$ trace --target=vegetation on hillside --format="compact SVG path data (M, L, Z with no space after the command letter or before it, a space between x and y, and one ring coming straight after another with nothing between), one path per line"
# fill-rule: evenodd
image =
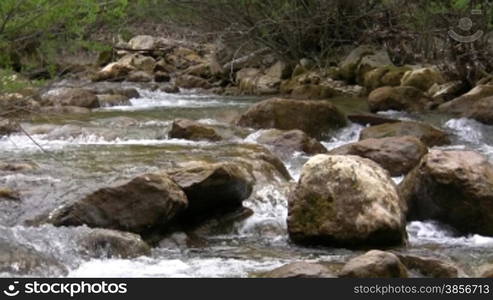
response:
M470 16L474 26L468 31L491 29L492 8L487 1L463 0L421 0L412 2L400 0L233 0L4 0L0 2L0 67L22 72L34 78L55 76L60 70L60 58L71 53L108 49L119 37L127 39L137 31L148 30L152 34L171 35L176 32L192 32L196 34L181 36L211 41L222 41L235 52L250 51L255 48L266 47L285 61L297 61L302 58L310 58L321 67L337 63L338 55L359 44L366 43L382 45L390 52L395 63L400 64L431 61L444 63L446 58L449 73L471 84L492 71L493 67L487 58L492 54L487 42L489 34L471 43L460 43L450 38L448 31L456 27L461 17ZM464 36L470 32L458 32Z

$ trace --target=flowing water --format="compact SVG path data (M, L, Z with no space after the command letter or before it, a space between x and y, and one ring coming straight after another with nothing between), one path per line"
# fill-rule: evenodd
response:
M208 237L204 243L186 246L182 243L164 244L153 249L151 255L132 259L90 258L77 249L76 238L91 230L88 228L56 228L50 225L30 227L25 224L65 204L70 203L97 189L140 174L173 167L182 162L197 160L222 161L242 154L243 148L255 142L256 132L243 129L232 128L227 123L259 99L250 97L224 97L186 92L175 95L140 89L141 97L130 101L132 105L106 108L84 115L40 116L22 126L31 135L19 134L0 139L0 161L27 164L34 167L17 172L0 171L0 187L7 187L21 192L21 201L0 201L0 231L4 239L30 247L47 256L55 258L69 271L58 273L48 268L0 274L4 276L134 277L245 277L269 270L289 262L302 260L324 262L338 269L345 260L361 252L340 249L318 248L303 248L290 243L286 232L287 202L287 188L280 182L258 182L253 196L244 205L255 211L253 215L226 231ZM448 227L430 221L408 223L409 246L397 251L450 258L467 271L483 263L493 261L493 238L480 236L458 236ZM453 133L454 144L446 148L473 149L493 158L493 128L467 119L452 119L435 115L416 116L395 112L385 112L394 118L423 120ZM221 143L193 142L166 138L171 122L174 118L187 118L213 125L229 138ZM358 140L362 126L352 124L334 133L322 143L329 149ZM282 159L294 180L298 179L301 167L310 158L300 153ZM335 103L346 111L365 111L364 101L336 98ZM177 240L183 237L178 234L172 237ZM397 183L403 178L393 178Z

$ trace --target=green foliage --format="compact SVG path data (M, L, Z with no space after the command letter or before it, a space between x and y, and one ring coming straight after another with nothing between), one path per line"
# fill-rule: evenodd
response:
M19 58L14 54L19 54L23 56L34 56L40 64L49 64L60 48L79 47L78 42L84 41L88 32L99 23L110 23L124 16L127 8L127 0L1 0L0 5L0 54L0 66L7 67L12 66L20 70L21 63Z
M20 75L10 70L6 69L0 69L0 93L14 93L23 90L27 88L36 87L42 86L46 81L40 80L28 80L24 78Z

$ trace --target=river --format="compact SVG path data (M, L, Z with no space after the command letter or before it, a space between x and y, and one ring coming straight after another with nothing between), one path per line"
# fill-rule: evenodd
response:
M32 164L34 168L16 172L0 171L0 185L21 191L22 201L0 201L0 230L5 238L30 247L53 258L66 267L67 272L59 273L48 268L19 274L4 273L0 276L134 277L248 277L294 261L322 262L339 268L349 257L362 253L345 249L307 248L297 246L289 242L286 227L287 206L286 191L280 183L258 182L254 199L248 199L243 203L254 211L254 215L239 223L226 232L207 237L206 241L187 247L178 243L154 248L149 256L127 259L105 258L89 258L78 251L74 239L89 228L57 228L50 225L31 227L24 225L29 221L62 205L73 202L88 193L122 179L129 179L139 174L173 167L179 162L197 159L220 161L235 155L238 146L255 143L255 131L232 128L226 123L261 98L251 97L228 97L195 93L191 91L174 94L140 89L141 97L130 101L132 105L98 109L85 115L37 116L32 121L21 124L30 136L21 133L0 139L0 161ZM493 237L475 236L458 236L450 229L433 221L408 223L409 246L395 251L446 258L453 261L467 272L479 265L493 261ZM395 118L425 121L452 133L454 143L444 149L473 149L493 158L493 128L467 119L453 119L439 115L413 115L397 112L382 113ZM231 137L220 143L196 142L166 138L171 123L174 118L187 118L214 125ZM322 143L329 149L358 140L362 125L351 124L333 134ZM298 177L302 166L310 157L299 153L282 159L295 181ZM334 103L346 111L365 109L363 100L335 99ZM180 233L172 237L179 241ZM403 178L393 178L397 183Z

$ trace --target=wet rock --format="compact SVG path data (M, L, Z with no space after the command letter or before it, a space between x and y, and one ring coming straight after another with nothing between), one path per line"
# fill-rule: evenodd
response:
M126 80L130 82L150 82L153 80L153 76L148 73L144 71L133 71L127 76Z
M5 118L1 118L0 116L0 137L14 133L21 131L17 124L13 121Z
M477 277L482 278L493 278L493 264L487 264L479 267L477 273Z
M332 155L355 155L367 158L377 163L389 172L393 176L398 176L406 174L414 168L420 161L422 157L428 153L428 148L417 138L410 136L405 136L401 137L395 137L376 139L368 139L355 143L342 146L329 152Z
M463 114L465 117L474 119L482 123L489 125L493 125L493 97L487 97L477 101L465 112Z
M236 163L210 163L195 161L197 162L191 162L181 169L170 171L168 173L171 179L181 187L185 193L188 199L188 207L181 217L186 222L190 221L192 222L206 218L216 214L220 214L237 209L242 207L242 201L248 198L252 191L253 185L253 181L252 177L248 171L240 165Z
M390 110L407 111L415 112L424 111L431 103L431 99L426 96L421 90L413 87L401 86L403 87L385 87L379 88L371 92L368 98L368 103L371 111L374 112Z
M408 278L408 272L406 268L395 254L377 250L372 250L365 254L352 259L344 266L339 275L340 277L349 278Z
M186 196L181 189L171 178L164 174L148 174L140 176L120 186L103 188L70 205L63 207L51 214L49 221L56 226L77 226L86 225L90 227L113 229L138 233L144 233L152 229L163 229L178 214L186 208L188 203Z
M258 129L269 129L273 128L283 130L288 130L299 129L311 136L317 138L322 136L332 129L343 127L347 122L345 116L333 104L324 101L296 100L273 98L258 103L254 105L245 113L239 118L238 125L246 127L250 127Z
M91 109L83 107L71 106L44 106L40 108L40 112L42 112L48 114L86 114L91 112Z
M426 67L422 68L413 70L406 72L401 81L401 86L408 86L416 88L422 91L427 91L435 84L442 84L446 82L443 75L437 68L433 67Z
M39 167L34 163L12 163L0 162L0 171L13 172L17 172L30 171L35 169Z
M399 137L404 136L413 136L417 138L422 142L429 147L446 145L451 143L448 134L430 125L422 123L409 121L405 121L401 122L383 124L366 128L361 132L360 139L361 140L373 138Z
M78 88L58 88L49 91L41 95L41 100L44 105L49 106L71 106L89 108L95 108L99 107L99 104L97 96L89 90Z
M326 266L319 264L303 262L294 262L296 263L291 263L278 268L266 273L262 274L262 278L332 278L336 277Z
M9 188L4 187L0 187L0 200L4 199L5 200L12 200L16 201L20 200L20 194L16 191L13 190Z
M408 220L436 220L452 226L459 231L465 233L476 233L489 236L493 235L493 165L489 163L487 158L475 152L467 151L447 151L433 150L425 156L417 167L405 177L404 181L400 184L399 189L402 199L408 204Z
M67 272L66 268L62 265L53 257L41 253L29 246L17 243L2 236L0 239L0 273L7 274L11 276L64 276Z
M493 85L479 85L467 93L450 101L443 104L439 106L439 111L460 115L464 112L469 110L478 100L488 97L493 96Z
M175 79L175 83L177 87L188 89L192 89L196 88L207 89L211 88L211 84L205 79L196 76L190 75L180 75Z
M168 72L159 71L155 73L154 78L155 82L168 82L172 79L171 78Z
M261 130L256 140L258 143L270 146L274 153L280 156L290 156L296 152L303 152L307 154L320 154L327 153L327 149L319 142L317 140L310 137L300 130L296 130L284 131L276 129Z
M349 114L347 117L351 122L359 124L364 126L368 125L372 126L379 125L387 123L396 123L401 121L397 119L393 119L385 117L375 114Z
M453 263L444 261L439 259L428 257L423 257L411 255L407 255L397 254L402 263L405 265L408 270L413 271L417 271L422 275L427 277L436 278L458 278L463 272L456 266Z
M133 258L150 254L150 248L142 239L139 235L127 232L123 232L114 230L100 229L93 229L89 234L81 236L78 242L80 246L84 249L85 254L95 258Z
M196 141L204 140L209 141L219 141L223 139L214 128L200 123L198 122L186 119L177 119L173 121L169 135L168 133L169 138L184 139Z
M290 237L294 242L302 244L322 245L336 247L349 247L354 248L374 246L391 246L404 244L406 237L404 215L395 185L386 171L372 161L356 156L343 156L317 155L306 163L303 167L300 179L294 191L289 195L288 222L288 230Z
M166 86L160 89L162 91L166 93L173 94L179 93L180 91L180 90L177 86L173 85L166 85Z
M124 106L131 105L131 103L128 97L124 95L114 94L105 94L101 95L97 95L100 107L108 107L126 105Z

